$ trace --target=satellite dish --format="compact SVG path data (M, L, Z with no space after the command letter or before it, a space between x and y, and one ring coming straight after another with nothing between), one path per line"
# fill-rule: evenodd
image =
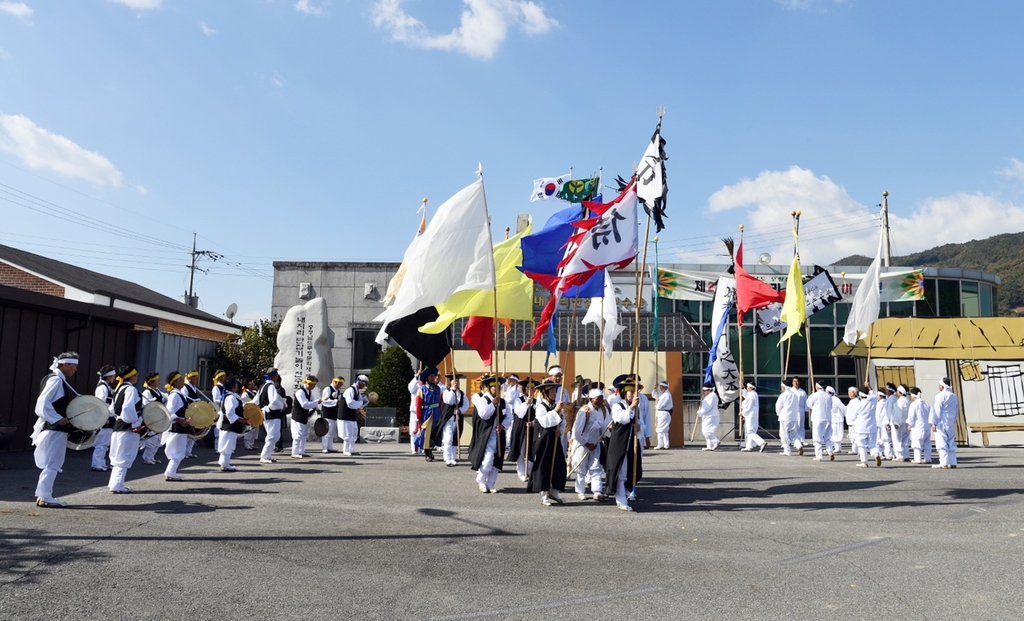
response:
M231 303L225 312L225 316L230 320L234 319L233 318L237 313L238 307L236 303Z
M763 265L767 265L771 263L772 259L771 255L768 253L761 253L758 259L758 262Z

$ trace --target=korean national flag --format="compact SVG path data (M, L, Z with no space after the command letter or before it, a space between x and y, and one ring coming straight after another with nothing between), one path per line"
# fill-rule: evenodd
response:
M570 180L570 175L566 174L555 178L543 178L534 180L534 188L529 201L552 200L561 200L558 196L563 184Z

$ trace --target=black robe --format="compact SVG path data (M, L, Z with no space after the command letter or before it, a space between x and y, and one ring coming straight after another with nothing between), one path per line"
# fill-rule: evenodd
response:
M534 418L534 407L532 404L523 418L513 415L513 422L511 434L511 443L509 447L507 457L510 462L516 462L522 454L526 450L525 443L529 429L526 425L527 422L532 422ZM535 443L531 437L528 454L526 454L526 461L533 461L535 453ZM521 402L525 402L525 397L520 397Z
M566 458L558 432L560 424L549 428L544 428L535 423L532 447L534 449L535 461L528 480L528 490L532 492L541 492L553 489L559 492L564 491L567 475Z
M623 460L627 460L626 478L624 482L627 492L633 489L633 479L634 461L637 471L636 482L642 478L642 454L638 459L634 460L636 442L633 430L635 421L631 420L628 424L613 423L608 444L606 464L607 482L607 488L612 494L616 488L619 473Z
M494 415L488 420L482 419L475 411L473 417L473 435L469 451L469 455L471 470L475 471L479 470L484 458L489 438L495 434L495 427L504 417L505 401L499 397ZM505 446L505 432L497 433L496 449L494 459L494 468L501 472L504 464ZM485 399L490 400L491 396L486 396Z

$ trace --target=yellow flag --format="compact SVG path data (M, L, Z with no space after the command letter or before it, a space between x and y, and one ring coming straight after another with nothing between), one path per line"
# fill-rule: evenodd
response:
M444 304L435 306L439 314L438 319L419 328L421 333L436 334L442 333L456 318L475 316L494 317L495 298L497 298L497 319L533 319L533 281L516 267L522 263L521 237L531 234L532 222L523 230L506 240L494 245L494 260L496 275L496 292L491 290L468 290L458 292L450 297Z
M780 339L779 344L789 339L795 334L799 334L802 327L806 320L806 307L802 275L799 264L799 253L795 252L787 280L786 295L780 314L780 319L788 324L786 330ZM798 244L797 232L794 227L794 237Z

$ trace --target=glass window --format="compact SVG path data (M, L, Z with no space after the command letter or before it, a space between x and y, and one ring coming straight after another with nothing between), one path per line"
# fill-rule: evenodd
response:
M803 378L807 373L808 366L807 362L807 342L803 334L796 334L783 344L783 348L785 356L783 363L783 372L789 378L796 376ZM806 389L806 381L803 382Z
M849 376L852 378L856 376L856 365L855 358L851 356L840 356L835 359L836 361L837 373L842 376ZM850 383L855 383L852 379Z
M935 279L924 279L924 299L916 301L916 316L921 317L933 317L937 316L938 305L937 304L937 284Z
M780 333L774 333L765 337L757 336L755 345L757 357L757 367L755 371L756 375L769 374L780 375L782 371L780 362L781 360L782 352L778 346Z
M987 317L994 316L993 307L993 289L991 285L985 284L981 284L980 289L980 299L979 303L980 311L980 316Z
M960 289L960 282L956 280L939 279L938 282L938 299L939 303L938 316L943 317L954 317L959 316L961 310Z
M836 324L845 326L846 322L848 321L851 304L849 303L842 302L835 304Z
M835 305L832 305L816 312L809 317L809 323L816 325L833 325L834 321Z
M657 300L658 307L658 311L660 315L664 315L673 312L674 308L673 300L659 297Z
M372 330L358 330L353 330L353 335L352 339L353 345L353 371L368 371L375 367L378 361L381 350L380 345L375 342L376 332Z
M701 388L703 381L702 376L691 375L687 375L682 377L682 392L686 395L694 395L701 394Z
M999 290L993 286L992 291L992 300L993 316L999 316L999 300L998 302Z
M967 281L961 281L961 316L966 317L976 317L980 315L980 306L979 283Z
M909 317L913 316L914 308L914 301L905 301L903 302L889 302L889 310L888 317Z
M713 301L703 301L699 303L701 304L703 318L702 321L706 323L710 323L712 319L713 307Z
M743 332L742 345L742 361L743 367L742 371L745 378L755 372L755 347L754 342L758 337L753 326L747 324L742 328ZM740 362L740 353L738 345L733 351L737 359L737 366Z
M683 360L682 369L683 373L700 373L701 369L700 366L701 356L697 354L687 352L683 354ZM699 384L697 388L699 389Z
M675 300L675 310L680 313L692 324L696 324L700 322L700 303L695 301L687 300Z
M835 373L833 359L830 354L836 343L834 328L811 328L811 356L812 368L817 379L818 374L831 375Z

